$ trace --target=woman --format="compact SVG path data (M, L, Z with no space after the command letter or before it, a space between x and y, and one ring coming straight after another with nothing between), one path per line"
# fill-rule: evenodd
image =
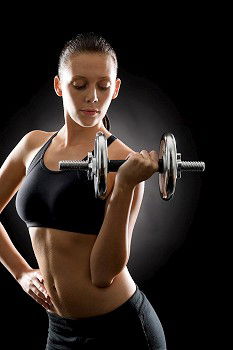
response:
M24 136L9 155L1 168L0 187L1 211L19 189L16 198L16 208L19 215L25 222L28 228L39 269L32 269L15 249L1 224L2 243L1 260L25 291L48 311L49 327L46 349L77 349L81 348L102 349L130 349L134 346L138 349L167 349L162 326L155 311L145 295L134 282L126 266L130 255L131 238L144 193L144 181L158 170L158 154L154 151L135 152L116 137L110 133L110 122L106 114L112 100L117 97L121 82L117 75L117 58L115 52L105 39L93 33L84 33L67 42L59 58L58 74L54 79L55 92L63 101L65 123L59 131L53 132L34 130ZM88 180L85 172L64 170L59 171L58 162L64 159L87 159L87 153L94 149L95 136L98 131L102 131L107 139L109 159L128 159L116 173L108 173L107 192L104 200L95 198L93 182Z

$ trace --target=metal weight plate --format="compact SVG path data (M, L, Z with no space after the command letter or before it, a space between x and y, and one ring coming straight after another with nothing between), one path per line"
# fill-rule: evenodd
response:
M94 183L95 197L97 198L104 199L107 191L107 169L108 153L106 137L105 137L104 133L103 133L99 131L96 135L95 142L94 154L95 162L95 166L93 170L94 179Z
M159 155L159 159L162 159L163 163L163 171L159 175L159 186L161 198L165 200L170 200L172 197L175 191L177 175L177 156L176 143L174 135L170 133L164 133L161 138L160 144Z

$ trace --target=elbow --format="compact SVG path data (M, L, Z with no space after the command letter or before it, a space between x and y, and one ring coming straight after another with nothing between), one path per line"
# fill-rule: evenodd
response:
M126 265L126 262L124 258L124 261L120 263L118 261L118 264L114 264L114 266L107 266L110 268L107 270L103 268L96 269L96 265L94 266L95 268L91 270L91 283L95 286L99 288L107 288L111 286L114 280L117 276L118 274L122 272Z
M118 274L122 272L122 271L126 265L127 264L123 264L123 267L122 265L116 269L115 270L114 272L108 274L108 275L104 276L103 271L100 275L99 273L97 278L97 274L91 274L91 280L93 285L99 288L106 288L111 286L114 280L117 276Z
M114 278L111 281L107 280L98 280L92 279L92 283L95 287L102 288L106 288L110 287L113 282Z

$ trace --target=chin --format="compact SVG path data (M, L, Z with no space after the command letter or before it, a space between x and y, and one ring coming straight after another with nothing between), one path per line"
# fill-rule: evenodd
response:
M78 124L82 127L88 127L86 128L90 127L93 127L99 124L98 123L96 120L90 121L92 120L85 120L87 121L83 120L85 121L80 121L76 123Z

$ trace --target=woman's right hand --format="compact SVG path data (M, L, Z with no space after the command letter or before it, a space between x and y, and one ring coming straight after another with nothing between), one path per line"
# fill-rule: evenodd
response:
M159 155L157 151L153 150L149 152L146 150L142 150L139 152L133 152L129 153L127 157L125 162L120 166L116 174L115 183L122 183L134 187L139 183L146 180L154 174L154 173L159 171Z
M19 278L17 280L18 282L26 293L30 295L33 299L43 306L45 309L50 310L53 305L49 295L44 285L44 281L39 269L31 269L31 270L23 272Z

